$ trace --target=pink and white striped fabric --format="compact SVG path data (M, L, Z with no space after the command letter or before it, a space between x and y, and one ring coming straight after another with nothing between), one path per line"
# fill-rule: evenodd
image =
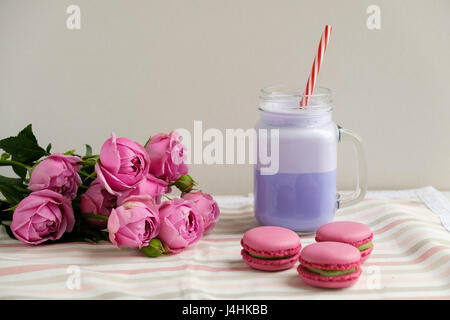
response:
M329 290L310 287L301 281L295 269L274 273L252 270L241 261L239 241L244 232L257 225L252 210L251 197L218 197L222 211L221 218L215 229L197 244L177 255L154 258L147 258L135 250L127 249L118 250L106 242L98 244L76 243L36 246L30 246L8 238L3 230L0 234L0 299L213 299L428 299L450 299L450 234L443 224L448 222L448 203L440 206L433 201L433 188L420 191L399 193L369 193L368 198L358 205L337 211L336 220L353 220L368 224L375 234L374 241L375 248L371 256L363 265L363 273L358 283L351 288L340 290ZM302 236L302 244L306 245L314 241L314 236ZM429 210L434 205L440 213Z

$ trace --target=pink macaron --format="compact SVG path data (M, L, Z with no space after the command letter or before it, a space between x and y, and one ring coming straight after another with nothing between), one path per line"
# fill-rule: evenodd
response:
M302 251L299 259L300 264L297 270L302 280L308 284L313 286L327 288L343 288L351 286L357 281L361 274L361 270L360 266L361 260L361 256L358 249L348 244L337 242L319 242L306 246Z
M362 262L364 262L370 255L373 249L373 242L372 244L373 234L369 228L369 227L361 223L350 221L336 221L338 222L333 222L323 225L317 230L315 239L317 242L332 241L346 243L358 248L361 254Z
M300 254L301 244L299 236L294 232L286 228L273 226L260 226L252 229L246 232L241 240L242 249L241 254L246 264L253 268L266 271L278 271L288 269L294 266L298 260Z

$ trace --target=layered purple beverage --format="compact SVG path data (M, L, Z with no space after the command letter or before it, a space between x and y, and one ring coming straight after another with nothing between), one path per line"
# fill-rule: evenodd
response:
M320 226L333 220L338 203L338 197L336 189L337 145L341 136L341 132L332 119L331 90L323 88L317 88L314 94L308 97L308 107L299 109L299 102L302 96L301 90L297 90L283 86L273 86L262 90L260 106L260 121L255 125L259 136L264 131L278 130L278 141L273 141L273 135L267 134L268 141L262 141L258 138L258 160L255 166L254 179L255 213L258 222L263 225L273 225L285 227L298 232L306 233L315 232ZM277 161L276 170L267 170L267 163L261 161L259 149L267 149L271 156L272 161ZM364 196L365 190L349 201L358 201Z
M255 170L255 208L256 216L260 224L265 225L276 225L284 227L300 232L312 232L318 229L322 225L332 221L336 207L336 170L318 173L280 173L272 175L263 175L257 170Z

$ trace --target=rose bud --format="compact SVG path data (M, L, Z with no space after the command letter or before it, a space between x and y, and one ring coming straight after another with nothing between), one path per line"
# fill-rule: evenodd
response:
M152 257L156 257L168 252L169 252L169 249L157 238L153 238L150 242L148 246L141 248L141 251L145 253L147 256Z
M103 145L100 152L100 162L96 164L95 168L99 181L109 193L119 196L123 193L121 192L132 189L147 176L149 166L149 160L148 155L143 146L126 138L117 138L113 132L110 137Z
M176 181L179 177L188 172L188 168L185 163L186 159L186 148L180 141L180 136L175 130L168 134L161 133L151 137L145 148L149 154L150 160L150 173L151 173L158 178L171 182Z
M122 196L118 197L118 203L119 205L128 197L132 195L147 195L151 196L154 200L156 204L160 204L162 195L168 193L170 188L168 187L168 183L165 181L157 178L150 174L148 174L141 182L137 184L135 188L128 191L123 192Z
M160 228L160 220L157 207L150 196L132 196L127 198L122 205L112 210L107 223L110 241L117 247L123 246L131 248L140 248L148 246L150 242L150 240L158 235Z
M66 155L58 153L56 153L49 156L37 165L32 172L28 188L33 191L37 191L47 189L57 192L70 199L74 199L76 197L78 188L82 183L81 179L77 172L82 166L78 164L81 160L79 157Z
M11 226L11 230L17 239L23 242L36 245L49 240L58 240L66 232L71 232L74 226L75 221L74 214L71 204L71 200L65 197L60 194L50 190L40 190L32 193L20 202L14 212Z
M175 185L183 194L191 192L192 188L196 185L196 183L190 175L186 174L184 175L183 175L176 180Z
M182 197L183 199L188 200L194 203L197 207L199 212L203 219L205 228L204 234L210 231L214 228L215 224L219 217L220 211L216 201L208 194L202 192L201 190L197 192L193 192L185 194Z
M89 188L81 197L81 202L80 209L82 213L87 214L91 214L100 215L104 216L109 217L111 211L116 205L117 201L117 197L109 193L97 179L91 183ZM106 228L107 224L106 220L101 220L92 218L85 220L93 227L102 228Z
M170 251L175 253L198 241L202 236L204 229L204 225L202 217L198 212L196 206L189 201L178 198L172 200L163 202L159 208L161 223L161 228L158 238L166 244L170 249Z

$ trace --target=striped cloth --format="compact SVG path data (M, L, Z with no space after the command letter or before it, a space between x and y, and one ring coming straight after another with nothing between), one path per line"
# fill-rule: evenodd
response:
M355 206L339 210L336 215L336 220L352 220L366 223L373 230L375 248L371 257L364 263L362 277L352 288L333 290L310 287L301 281L295 269L272 273L253 270L243 263L240 254L240 239L245 231L257 225L252 209L251 197L217 197L222 211L221 217L215 229L198 243L180 254L149 259L136 250L124 248L120 250L105 242L98 244L78 243L32 246L9 239L4 232L0 233L0 299L7 299L173 299L394 299L402 298L421 299L427 298L450 299L450 235L441 222L442 218L430 210L429 198L424 202L424 192L394 193L370 193L363 202ZM301 237L304 246L314 242L314 235ZM443 213L449 208L446 202Z

